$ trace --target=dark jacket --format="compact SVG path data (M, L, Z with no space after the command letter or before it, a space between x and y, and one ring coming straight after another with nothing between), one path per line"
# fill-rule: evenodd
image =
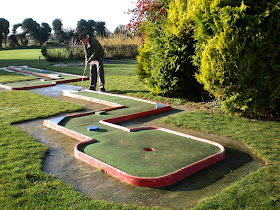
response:
M88 62L99 59L104 57L104 51L101 45L97 39L95 37L89 36L89 43L88 47L87 44L83 44L84 49L86 58L87 58Z

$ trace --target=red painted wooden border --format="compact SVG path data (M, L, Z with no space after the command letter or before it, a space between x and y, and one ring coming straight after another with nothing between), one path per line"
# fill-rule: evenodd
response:
M137 186L158 188L170 185L183 179L191 175L204 168L224 159L225 157L225 150L223 146L215 142L200 138L169 130L157 127L147 127L141 128L135 128L134 131L138 130L147 129L154 129L161 130L165 132L169 132L176 135L176 133L181 136L188 138L193 137L194 140L203 141L203 142L217 146L221 149L221 151L213 155L203 159L197 162L175 171L169 174L163 176L157 177L142 177L134 176L125 172L106 163L84 153L79 150L80 146L87 144L93 143L96 141L93 139L88 141L82 142L76 145L74 151L74 156L79 159L87 163L96 168L101 169L105 172L114 177L122 181L131 185Z
M155 188L167 186L179 181L191 175L204 168L224 159L225 157L225 148L221 145L215 142L197 137L185 134L167 129L158 127L138 127L130 129L116 124L117 123L138 118L162 112L171 110L171 106L166 106L159 108L155 109L137 113L104 120L101 120L100 123L130 132L141 130L154 129L159 130L184 137L203 142L219 147L221 151L213 155L166 175L158 177L140 177L134 176L125 172L106 163L84 153L79 150L80 147L85 144L94 143L95 141L94 139L79 133L71 130L59 125L59 123L55 123L48 120L44 120L44 125L74 138L82 142L75 146L74 152L74 156L79 159L91 165L96 168L101 169L105 172L114 177L126 183L136 186L151 187L155 187ZM92 114L96 112L87 112L79 114L71 115L64 118L70 118ZM99 110L102 111L109 111L115 109L124 108L125 106L120 105L109 109ZM85 100L83 96L78 98Z
M59 81L55 81L56 79L53 78L46 74L34 72L18 69L15 67L6 67L6 69L15 71L25 73L32 74L38 76L51 78L51 79L47 81L51 81L54 80L53 83L54 84L46 84L30 86L20 87L11 87L7 85L11 83L17 83L15 82L8 82L4 84L1 85L1 87L11 90L27 90L37 88L42 88L47 87L54 86L57 84L72 82L74 82L83 80L85 81L91 79L87 76L83 77L76 75L70 75L72 76L76 76L79 78L72 79L68 79ZM64 73L54 72L52 73L57 74L62 74ZM25 81L32 81L30 80L22 80ZM24 67L27 68L29 67ZM19 82L18 80L17 82Z

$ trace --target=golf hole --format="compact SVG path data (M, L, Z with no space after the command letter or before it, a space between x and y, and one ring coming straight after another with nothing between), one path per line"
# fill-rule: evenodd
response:
M150 152L155 150L152 148L145 148L144 150Z

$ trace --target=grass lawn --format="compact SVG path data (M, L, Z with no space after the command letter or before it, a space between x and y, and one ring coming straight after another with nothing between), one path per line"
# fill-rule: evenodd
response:
M11 72L4 71L0 71L0 83L9 82L18 81L25 80L34 79L37 77L32 76L28 76L24 75Z
M67 112L82 109L82 107L39 95L26 91L0 92L0 207L4 209L27 208L43 208L47 209L58 208L93 209L137 209L135 207L93 200L76 191L69 185L41 171L43 159L48 149L33 138L10 124L38 118L43 118L63 112ZM279 137L280 130L279 123L272 121L252 120L223 115L215 112L211 114L207 112L198 111L194 112L185 112L166 118L164 122L174 125L230 137L237 139L250 147L252 151L265 161L266 165L225 189L215 196L199 202L194 208L199 209L279 209L280 194L279 169L279 146L280 142ZM120 64L105 64L106 89L113 92L139 96L170 103L193 105L199 109L200 105L190 102L186 103L186 99L168 99L150 95L145 87L135 77L135 63L122 63ZM48 63L43 60L39 49L30 49L26 50L0 50L0 67L11 65L28 65L33 67L82 75L84 67L70 67L60 68L52 66L53 63ZM0 75L1 82L8 80L15 75ZM34 103L30 107L30 100ZM41 61L37 62L40 55ZM89 84L83 82L85 86Z

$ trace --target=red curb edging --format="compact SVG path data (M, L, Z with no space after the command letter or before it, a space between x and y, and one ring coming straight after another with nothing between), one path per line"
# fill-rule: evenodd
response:
M84 141L93 140L92 138L77 132L64 127L57 124L49 120L44 120L43 123L43 125L47 127L57 131L73 138L78 140L82 142Z
M142 112L140 112L133 114L122 116L114 118L106 119L101 121L104 122L115 124L121 122L130 120L139 118L144 117L151 115L157 114L162 112L169 111L171 110L171 106L167 106L165 107L159 108L146 111Z
M79 143L75 147L74 152L74 156L79 159L87 163L96 168L101 169L105 172L114 177L128 184L136 186L148 187L157 188L167 186L179 181L203 169L204 168L224 159L225 157L225 150L223 146L215 142L204 139L199 138L200 140L196 139L199 137L195 137L191 139L205 142L219 147L221 151L215 154L190 165L168 174L163 176L157 177L140 177L134 176L125 172L106 163L84 153L79 150L82 145L93 143L95 142L95 140L91 140ZM161 130L165 132L169 132L174 134L176 133L188 138L192 136L181 133L158 127L140 127L138 128L134 128L134 131L139 130L148 129L152 129Z
M79 78L72 79L68 79L59 81L55 81L55 80L59 80L52 77L47 74L45 74L37 72L32 72L24 70L18 69L19 68L8 66L10 67L6 67L6 69L15 71L30 74L35 75L37 76L50 78L51 79L47 81L51 81L54 80L53 83L54 84L50 84L46 85L47 84L31 86L19 87L11 87L7 85L3 85L2 87L10 90L25 90L37 88L42 88L47 87L54 86L57 84L73 82L75 82L83 80L85 81L90 79L91 78L87 76L81 77L83 76L74 75L78 77ZM52 72L55 74L62 74L64 73L56 72ZM14 83L16 82L8 82L4 84ZM30 80L22 80L25 81L32 81ZM27 68L29 67L24 67Z
M9 70L11 70L24 73L30 74L43 77L54 78L46 74L41 73L33 72L28 71L19 69L12 67L10 67L10 66L6 68ZM28 68L27 66L26 68Z
M57 84L51 84L47 85L42 85L38 86L40 85L33 86L23 87L19 87L15 88L11 87L11 90L27 90L37 88L42 88L47 87L54 86Z
M130 132L153 129L177 135L210 144L220 148L220 152L219 152L185 167L163 176L157 177L140 177L134 176L123 171L104 162L86 154L78 149L83 145L93 143L96 141L94 139L79 133L71 130L59 125L59 123L55 123L45 119L44 124L45 126L58 131L74 138L82 142L77 144L74 149L74 156L79 159L87 163L96 168L101 169L105 172L114 177L122 181L131 185L137 186L158 188L170 185L183 179L195 173L200 170L213 164L224 159L225 157L225 148L221 145L213 141L208 140L182 133L159 127L138 127L130 129L116 124L117 123L150 115L155 114L162 112L172 110L171 106L167 106L124 116L122 116L99 121L99 123L103 124ZM101 110L99 111L108 111L126 107L119 104L112 103L112 108ZM67 116L64 118L71 118L93 114L96 112L88 112L84 113ZM75 95L74 97L84 100L88 100L93 102L97 102L85 96ZM72 97L74 94L69 93L65 95ZM105 101L97 99L100 104Z

